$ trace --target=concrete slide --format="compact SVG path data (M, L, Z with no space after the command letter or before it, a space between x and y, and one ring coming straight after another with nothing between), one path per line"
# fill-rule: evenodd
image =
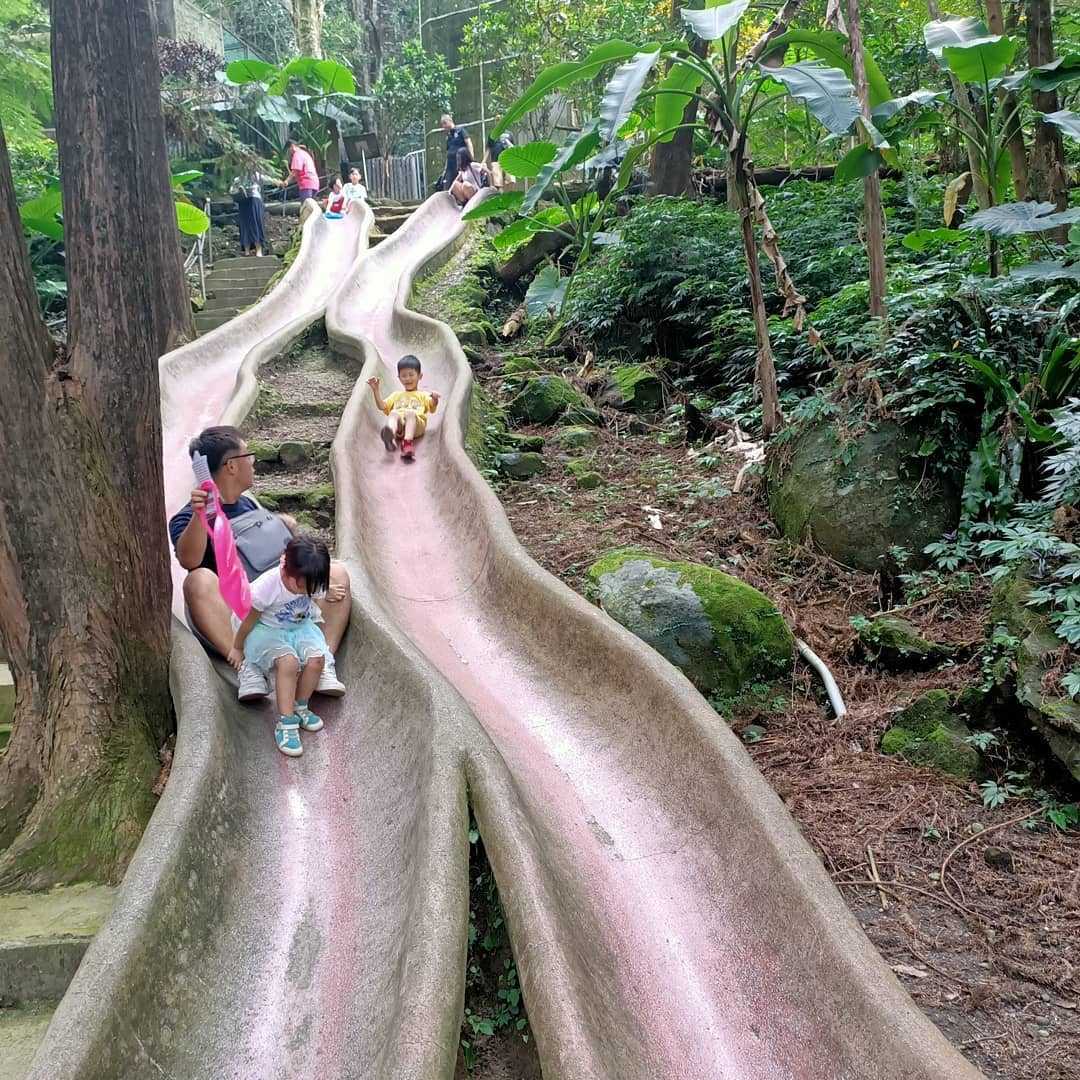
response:
M174 624L171 679L180 730L171 777L121 887L114 913L92 943L34 1058L33 1080L160 1078L179 1080L441 1077L452 1075L457 1045L467 927L467 817L463 768L451 749L465 740L442 734L464 711L416 656L409 656L358 603L338 666L350 687L347 697L324 708L326 732L307 739L303 759L288 761L272 745L273 708L240 707L223 665L215 667L182 622L181 569L174 565ZM187 440L207 423L240 421L255 400L255 370L323 314L329 295L364 259L373 215L366 209L334 222L307 207L300 254L279 285L265 299L223 327L161 359L167 511L185 503L192 482Z
M463 451L472 376L449 328L406 309L413 274L453 256L464 230L450 196L436 195L376 251L363 253L369 220L307 221L302 252L287 279L261 307L162 362L168 510L184 502L190 475L183 443L204 423L243 417L253 398L252 372L324 309L334 348L365 361L334 445L338 548L353 577L354 615L337 665L349 693L323 710L328 725L297 762L278 755L270 737L271 711L237 707L233 689L177 620L171 669L180 732L172 777L124 882L115 912L88 952L35 1060L33 1080L208 1079L451 1080L462 1009L468 909L467 791L498 880L546 1080L977 1080L978 1076L913 1004L861 931L793 822L740 745L688 682L661 658L535 565L516 542L498 503ZM445 395L411 466L383 450L365 379L375 372L391 385L398 355L419 353L427 387Z
M407 310L413 274L450 256L464 229L450 196L436 195L361 264L327 307L327 326L334 349L364 359L365 368L338 435L351 449L335 470L339 493L359 512L344 524L378 603L463 697L489 738L466 756L470 795L502 897L546 1080L780 1080L973 1080L980 1075L918 1010L861 931L810 847L736 739L686 679L661 657L536 565L516 541L496 498L464 453L472 375L461 349L447 326ZM376 433L379 417L362 382L374 372L392 386L396 359L409 351L422 358L425 387L444 396L411 465L386 452Z

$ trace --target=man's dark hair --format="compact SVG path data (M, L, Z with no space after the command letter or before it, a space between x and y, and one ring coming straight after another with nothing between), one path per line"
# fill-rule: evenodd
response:
M420 359L413 354L408 354L400 358L397 364L398 373L404 369L414 369L418 374L422 372Z
M196 453L201 453L206 459L211 474L216 473L230 454L240 450L243 445L243 438L236 427L222 425L207 428L189 442L189 453L193 458Z
M308 595L327 591L329 584L330 558L327 546L324 542L311 536L301 535L290 540L285 549L285 570L290 576L304 580Z

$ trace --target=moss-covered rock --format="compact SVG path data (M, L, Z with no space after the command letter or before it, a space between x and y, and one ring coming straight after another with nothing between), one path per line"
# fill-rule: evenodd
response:
M470 458L479 470L488 470L494 468L494 455L504 449L507 435L505 414L475 380L471 392L468 425L465 438L465 448Z
M595 428L578 425L573 425L562 428L553 434L552 440L560 450L582 449L591 448L599 441L599 435Z
M621 410L639 412L654 412L663 406L663 386L656 372L649 367L641 364L627 364L619 367L612 371L599 398L601 404Z
M891 546L900 547L911 553L916 562L924 562L923 548L956 527L960 512L959 483L946 483L927 471L925 459L918 456L919 437L888 422L840 446L834 427L824 424L806 426L771 446L766 465L770 511L782 533L791 540L812 542L842 564L870 571L879 570Z
M483 346L496 339L496 333L491 323L485 319L477 319L453 326L460 343L464 346Z
M603 486L605 482L602 476L595 470L591 461L586 459L574 459L566 463L567 469L574 478L578 487L588 490Z
M256 456L254 460L260 464L271 464L278 462L279 450L279 444L275 442L269 442L250 438L247 442L247 449Z
M902 756L912 764L930 766L954 775L969 778L977 773L980 762L979 752L967 740L971 732L954 711L954 699L946 689L934 689L921 694L899 713L893 726L882 735L881 748L883 753Z
M858 627L857 632L860 651L870 659L886 667L902 670L925 670L936 666L949 656L951 651L948 647L928 640L920 635L917 629L909 622L897 616L885 614L867 621Z
M641 550L621 548L605 554L589 568L588 575L606 612L680 668L703 693L737 693L749 682L770 680L790 669L794 650L793 636L772 602L754 588L720 571L699 564L671 561Z
M513 451L512 452L496 454L495 459L496 466L501 473L514 479L524 480L530 478L543 470L544 464L542 456L538 453Z
M1034 730L1076 779L1080 781L1080 702L1046 688L1046 676L1056 664L1062 643L1052 631L1044 615L1026 603L1033 584L1019 572L1003 578L995 585L991 613L996 624L1006 627L1019 642L1016 652L1015 694Z
M524 356L510 356L503 360L502 374L509 379L541 375L545 373L543 366L534 357Z
M503 438L506 445L510 448L520 451L542 452L545 444L544 436L507 432Z
M558 418L564 418L568 421L596 423L599 418L589 399L562 376L545 375L526 379L509 407L510 416L521 422L543 424L549 423Z

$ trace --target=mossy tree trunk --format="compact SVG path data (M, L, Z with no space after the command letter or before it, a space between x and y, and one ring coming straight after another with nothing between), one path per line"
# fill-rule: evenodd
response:
M291 9L296 36L298 52L302 56L322 58L322 32L325 2L321 0L292 0Z
M65 245L69 287L69 341L66 348L50 340L40 316L15 199L6 146L0 133L0 315L6 330L0 353L0 506L0 631L17 687L14 726L8 749L0 760L0 886L43 887L58 881L118 879L153 807L157 750L172 725L167 673L170 582L165 526L157 359L191 323L183 285L159 98L159 73L150 0L69 0L52 8L53 71L66 226Z
M1068 182L1062 134L1058 127L1036 118L1029 170L1029 192L1032 200L1053 202L1059 210L1065 209L1068 201ZM1052 62L1054 58L1052 22L1053 8L1052 0L1027 0L1027 30L1030 68L1035 68ZM1052 113L1060 108L1057 91L1032 91L1032 105L1039 113ZM1063 227L1055 236L1060 242L1066 242L1068 229Z

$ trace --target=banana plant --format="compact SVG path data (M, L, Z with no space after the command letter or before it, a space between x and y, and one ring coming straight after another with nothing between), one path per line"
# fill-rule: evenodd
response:
M511 107L495 130L495 136L522 118L547 96L596 76L610 64L621 62L605 89L598 116L554 155L534 144L521 148L521 159L512 159L518 167L534 168L535 185L518 202L509 196L487 213L516 212L522 220L510 226L522 236L543 226L535 208L559 176L586 159L597 165L618 165L615 178L585 224L560 184L554 189L562 210L556 228L566 228L581 244L561 302L564 311L575 273L586 263L599 238L611 238L603 229L614 200L629 184L636 164L656 143L669 141L681 127L697 128L727 146L735 207L740 213L758 344L758 381L763 403L764 434L771 435L780 424L775 372L759 271L754 222L762 223L764 249L772 259L780 291L800 322L804 300L789 277L752 174L747 141L749 125L787 95L804 103L809 113L833 135L845 134L861 119L855 90L845 69L811 60L778 66L765 63L761 57L777 53L775 39L767 36L740 59L739 40L742 20L751 0L737 0L701 10L682 8L683 22L710 47L705 57L699 57L682 41L635 46L623 41L605 42L581 61L560 64L545 70ZM632 114L651 113L651 123L623 149L618 138ZM684 108L694 99L704 105L711 122L683 123ZM666 60L666 74L646 90L651 71ZM581 150L584 145L596 151L591 159ZM484 216L484 203L474 213ZM533 165L546 156L543 166ZM514 175L514 165L504 165Z
M334 127L344 130L358 125L356 118L343 107L366 99L357 96L354 76L348 68L336 61L306 57L298 57L279 65L256 59L235 60L226 66L223 79L232 86L245 88L243 103L253 114L265 123L293 125L302 139L318 147L321 160L325 161L327 149L335 136ZM222 108L232 108L232 102L221 102Z

